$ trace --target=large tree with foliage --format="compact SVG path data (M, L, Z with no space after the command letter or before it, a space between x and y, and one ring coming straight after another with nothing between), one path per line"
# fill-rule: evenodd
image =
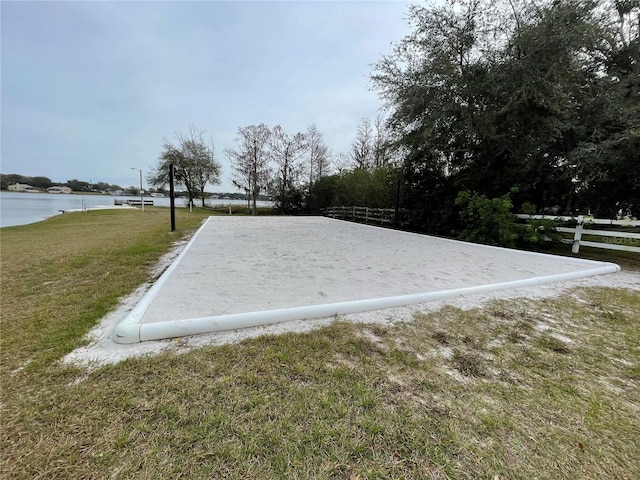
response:
M71 179L66 182L64 186L68 186L72 190L76 192L89 192L91 189L91 183L86 181L82 181L77 179Z
M470 190L495 199L512 190L515 207L530 201L540 208L558 206L563 210L597 204L595 193L615 171L636 178L637 168L630 170L637 161L635 118L639 118L637 91L637 55L625 53L637 46L637 20L638 2L615 2L624 20L627 40L604 41L616 37L614 27L601 20L614 6L579 0L556 2L490 2L486 0L464 0L428 7L412 6L409 17L414 31L395 46L394 53L377 63L372 79L391 113L389 120L395 147L404 160L405 199L417 227L441 230L454 227L457 216L454 202L459 190ZM616 177L615 200L633 203L633 187ZM614 65L623 65L623 70L612 75ZM604 213L603 194L599 202Z
M50 178L41 176L37 176L33 177L16 174L0 174L0 186L2 190L7 190L8 186L16 183L27 184L33 187L41 189L46 189L54 185L54 184Z
M601 22L603 35L598 46L598 54L588 82L583 87L585 91L584 99L578 111L579 127L576 131L577 146L571 153L570 158L577 171L575 177L579 180L577 184L576 203L584 209L592 209L602 215L615 215L620 209L624 213L631 211L640 216L640 0L622 0L613 2L613 7L601 13Z
M163 148L158 160L156 168L152 170L148 177L149 183L157 188L164 188L169 182L170 165L174 165L174 177L176 184L183 187L187 191L189 203L193 202L196 198L200 199L204 208L206 198L205 189L208 184L214 185L220 183L221 166L215 159L215 152L213 142L204 140L204 131L190 125L187 134L176 134L176 140L175 144L165 139L163 143Z

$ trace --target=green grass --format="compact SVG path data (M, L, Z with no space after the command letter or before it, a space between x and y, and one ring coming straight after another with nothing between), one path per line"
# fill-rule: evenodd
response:
M207 212L178 212L179 233L169 234L166 210L149 208L146 212L96 212L66 215L35 225L2 229L2 336L1 478L31 479L106 478L121 479L186 478L470 478L592 478L633 479L640 470L640 306L640 293L621 289L583 288L554 299L501 301L468 312L449 307L394 326L356 325L341 321L311 333L261 337L233 345L204 347L184 352L130 359L115 365L86 370L57 362L63 355L83 343L83 335L126 293L149 279L151 267L172 243L197 227Z
M629 252L590 247L580 246L579 253L575 254L571 252L571 244L554 243L550 245L548 250L542 252L558 255L600 261L612 262L617 264L624 270L640 270L640 254L633 252ZM602 241L601 237L584 236L584 240Z
M3 364L16 368L28 359L36 365L47 364L78 346L83 335L102 317L117 304L118 298L129 293L137 286L149 279L149 271L161 255L186 231L193 231L209 214L196 209L193 214L177 209L177 224L181 230L170 234L168 209L152 208L144 212L108 210L58 216L36 224L1 229L2 251L2 336L0 340Z

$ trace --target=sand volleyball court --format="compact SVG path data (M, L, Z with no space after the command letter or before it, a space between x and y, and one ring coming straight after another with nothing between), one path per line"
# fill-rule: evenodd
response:
M371 311L539 285L617 272L620 268L613 264L478 245L319 217L236 217L209 217L169 267L112 332L111 338L119 343L134 343L302 320Z

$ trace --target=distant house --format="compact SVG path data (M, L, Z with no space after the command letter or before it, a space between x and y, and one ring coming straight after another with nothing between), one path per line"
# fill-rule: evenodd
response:
M9 191L24 192L28 192L32 193L41 191L38 188L25 184L16 183L8 186Z
M47 188L47 193L61 194L67 194L72 193L72 191L70 187L64 186L54 186Z

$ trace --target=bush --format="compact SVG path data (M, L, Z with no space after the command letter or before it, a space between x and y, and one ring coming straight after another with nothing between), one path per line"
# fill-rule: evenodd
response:
M517 218L513 212L513 204L509 194L496 198L490 199L483 195L463 191L458 194L455 204L461 208L460 217L463 223L463 229L460 235L462 239L473 242L510 247L546 248L550 244L549 240L558 240L559 235L556 231L557 222L553 220L529 220L524 224L517 224ZM523 213L533 214L536 209L535 205L527 203L521 206Z
M372 170L359 168L336 175L320 178L310 187L307 199L307 211L314 212L330 206L355 206L375 208L390 208L394 206L397 173L392 169L387 167L383 167Z
M464 226L460 236L465 240L475 242L508 247L515 247L518 236L515 225L516 218L512 211L513 205L509 195L505 195L501 197L490 199L483 195L473 194L468 191L462 191L457 196L455 204L462 208L460 216Z

